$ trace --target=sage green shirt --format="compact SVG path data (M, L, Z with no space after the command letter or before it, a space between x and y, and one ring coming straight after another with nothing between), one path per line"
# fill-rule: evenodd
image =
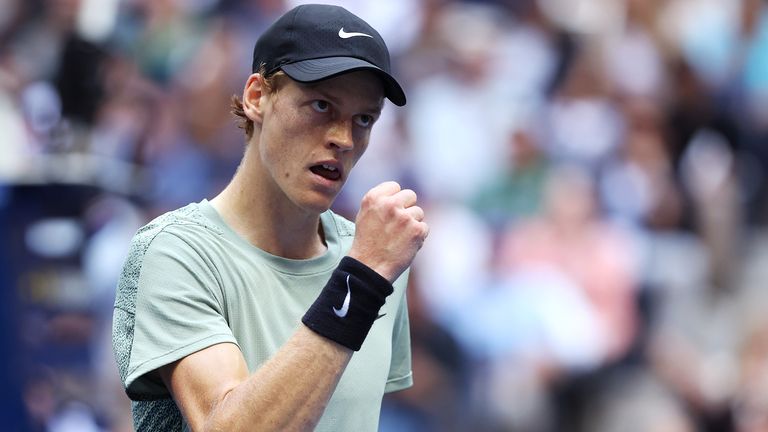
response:
M275 354L300 325L300 319L325 285L332 272L352 245L354 224L328 210L320 216L328 250L323 255L309 260L292 260L271 255L252 245L229 228L209 202L205 200L162 215L139 230L134 238L118 285L113 324L113 345L122 380L133 403L134 422L138 431L176 431L189 429L155 369L215 344L233 343L240 347L251 373ZM381 401L384 393L412 386L410 340L405 290L407 278L405 274L393 284L395 289L379 312L387 314L375 322L360 351L354 353L317 427L318 431L377 431Z

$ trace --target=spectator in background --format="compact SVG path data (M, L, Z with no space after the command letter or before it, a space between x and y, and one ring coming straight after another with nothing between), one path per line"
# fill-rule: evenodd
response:
M511 148L509 152L509 163L501 173L484 187L480 188L471 201L471 206L477 213L481 215L489 226L498 230L502 230L512 223L532 216L540 211L544 188L550 169L550 162L542 151L539 144L537 134L532 125L526 124L515 129L510 135L508 141Z
M682 225L683 215L683 202L670 156L665 131L665 125L660 108L650 99L627 97L619 106L626 121L624 140L615 154L608 160L598 176L599 197L608 216L629 228L641 231L643 236L649 231L678 229Z
M597 345L601 347L593 367L620 359L628 353L634 339L637 323L637 317L634 302L634 291L637 287L634 271L635 260L626 238L602 218L596 205L596 196L592 180L583 170L573 167L561 167L554 170L547 184L544 204L540 214L511 227L506 234L501 247L497 270L503 275L510 275L528 268L545 267L560 273L573 282L592 309L603 340Z
M466 301L456 317L456 331L465 347L484 365L477 387L483 395L479 404L486 407L489 416L505 427L539 431L556 430L578 424L580 412L576 405L587 399L601 369L621 362L628 357L635 341L638 319L634 298L637 281L634 274L635 257L626 238L601 217L596 206L592 180L583 169L572 166L554 168L547 180L541 211L528 218L511 223L502 238L494 270L495 278ZM566 402L557 401L553 392L556 388L572 386L571 380L594 374L584 386L576 380Z
M678 250L672 266L687 266L677 271L686 275L677 284L669 280L656 300L658 307L650 330L648 350L648 357L653 371L694 416L698 431L732 431L730 404L738 386L738 369L737 354L741 340L745 316L743 306L737 294L729 289L717 288L712 285L706 267L706 257L699 245L689 245L684 249Z
M654 370L695 413L699 429L706 431L732 430L733 426L731 404L737 388L738 352L749 316L744 299L745 291L736 275L743 272L745 262L741 259L747 251L741 239L741 222L738 194L735 179L733 154L723 136L711 130L701 130L694 136L683 157L681 168L684 184L697 211L694 215L694 226L698 235L694 240L679 245L684 247L678 251L675 266L685 267L685 272L677 270L683 277L674 282L668 280L657 301L657 316L651 327L649 357ZM681 266L680 259L693 259L694 265Z
M415 83L411 91L406 120L407 133L411 146L410 154L417 169L413 171L418 189L431 201L463 202L476 193L477 189L499 171L505 158L504 137L509 124L508 106L496 88L497 82L491 79L490 70L500 42L499 22L494 10L485 5L450 2L440 8L435 27L447 67ZM457 33L456 28L464 29Z
M594 61L601 63L612 94L620 100L627 99L645 99L656 105L664 102L664 93L668 87L663 54L666 47L660 43L661 38L656 24L655 15L656 2L652 0L627 0L619 3L624 10L623 17L605 33L603 40L599 42L602 46L602 59Z
M695 192L687 189L689 185L684 178L683 161L687 151L697 133L707 130L720 136L734 156L739 154L738 143L739 130L732 113L710 96L708 86L701 76L697 73L685 59L676 59L670 63L669 76L673 96L664 109L666 145L674 175L674 180L680 190L684 204L678 228L689 230L694 229L696 208L693 199ZM754 176L762 175L759 167L751 167L746 159L741 171L745 184L757 180ZM759 182L748 189L759 188ZM746 197L752 202L754 197Z
M228 96L235 92L233 83L240 75L234 68L241 62L235 57L241 53L236 48L236 34L226 26L224 20L209 22L209 29L199 42L200 46L189 57L186 70L172 75L169 84L173 97L158 101L155 107L154 126L149 132L143 157L153 161L150 165L153 178L152 200L160 212L186 204L201 195L211 196L224 187L235 169L242 155L242 147L238 143L240 138L231 124L231 118L227 112L217 108L227 105Z
M595 47L583 44L576 51L574 59L566 68L562 81L557 84L552 97L543 107L541 127L543 134L543 145L551 159L556 161L581 164L591 172L595 171L610 157L620 144L624 121L611 98L610 89L598 62L599 54Z
M695 432L699 430L685 406L652 374L640 368L631 368L617 373L597 385L588 404L588 414L584 420L581 430L592 432L612 432L620 430L624 432Z
M534 355L537 359L541 387L549 394L547 398L556 419L555 428L563 428L572 424L582 427L584 416L589 416L582 409L599 382L602 371L627 359L631 353L639 325L635 297L638 284L635 274L636 257L627 238L602 217L596 204L596 193L592 178L581 168L571 166L554 169L547 183L544 202L540 214L511 227L502 240L497 271L511 283L509 289L529 292L525 305L539 310L540 315L528 331L533 334L545 334L543 344Z

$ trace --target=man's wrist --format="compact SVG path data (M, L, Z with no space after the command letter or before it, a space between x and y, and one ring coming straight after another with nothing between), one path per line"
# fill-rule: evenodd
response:
M302 318L302 322L313 331L355 351L359 350L371 327L379 315L379 311L386 301L386 297L394 291L389 281L368 266L348 255L342 259L339 265L333 272L328 282L316 300Z

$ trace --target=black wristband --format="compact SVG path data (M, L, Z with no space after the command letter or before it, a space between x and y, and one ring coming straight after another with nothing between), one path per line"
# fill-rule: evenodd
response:
M355 351L359 350L386 299L393 291L393 287L386 279L364 264L350 257L344 257L332 274L326 285L318 297L302 318L302 322L313 331Z

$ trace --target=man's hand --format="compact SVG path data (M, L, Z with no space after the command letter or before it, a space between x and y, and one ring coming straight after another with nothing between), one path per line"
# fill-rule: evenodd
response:
M362 200L360 209L356 218L356 235L348 255L373 269L391 283L399 277L411 263L429 233L429 227L424 221L424 211L418 206L416 193L408 189L402 190L398 183L390 181L380 184L368 191Z

